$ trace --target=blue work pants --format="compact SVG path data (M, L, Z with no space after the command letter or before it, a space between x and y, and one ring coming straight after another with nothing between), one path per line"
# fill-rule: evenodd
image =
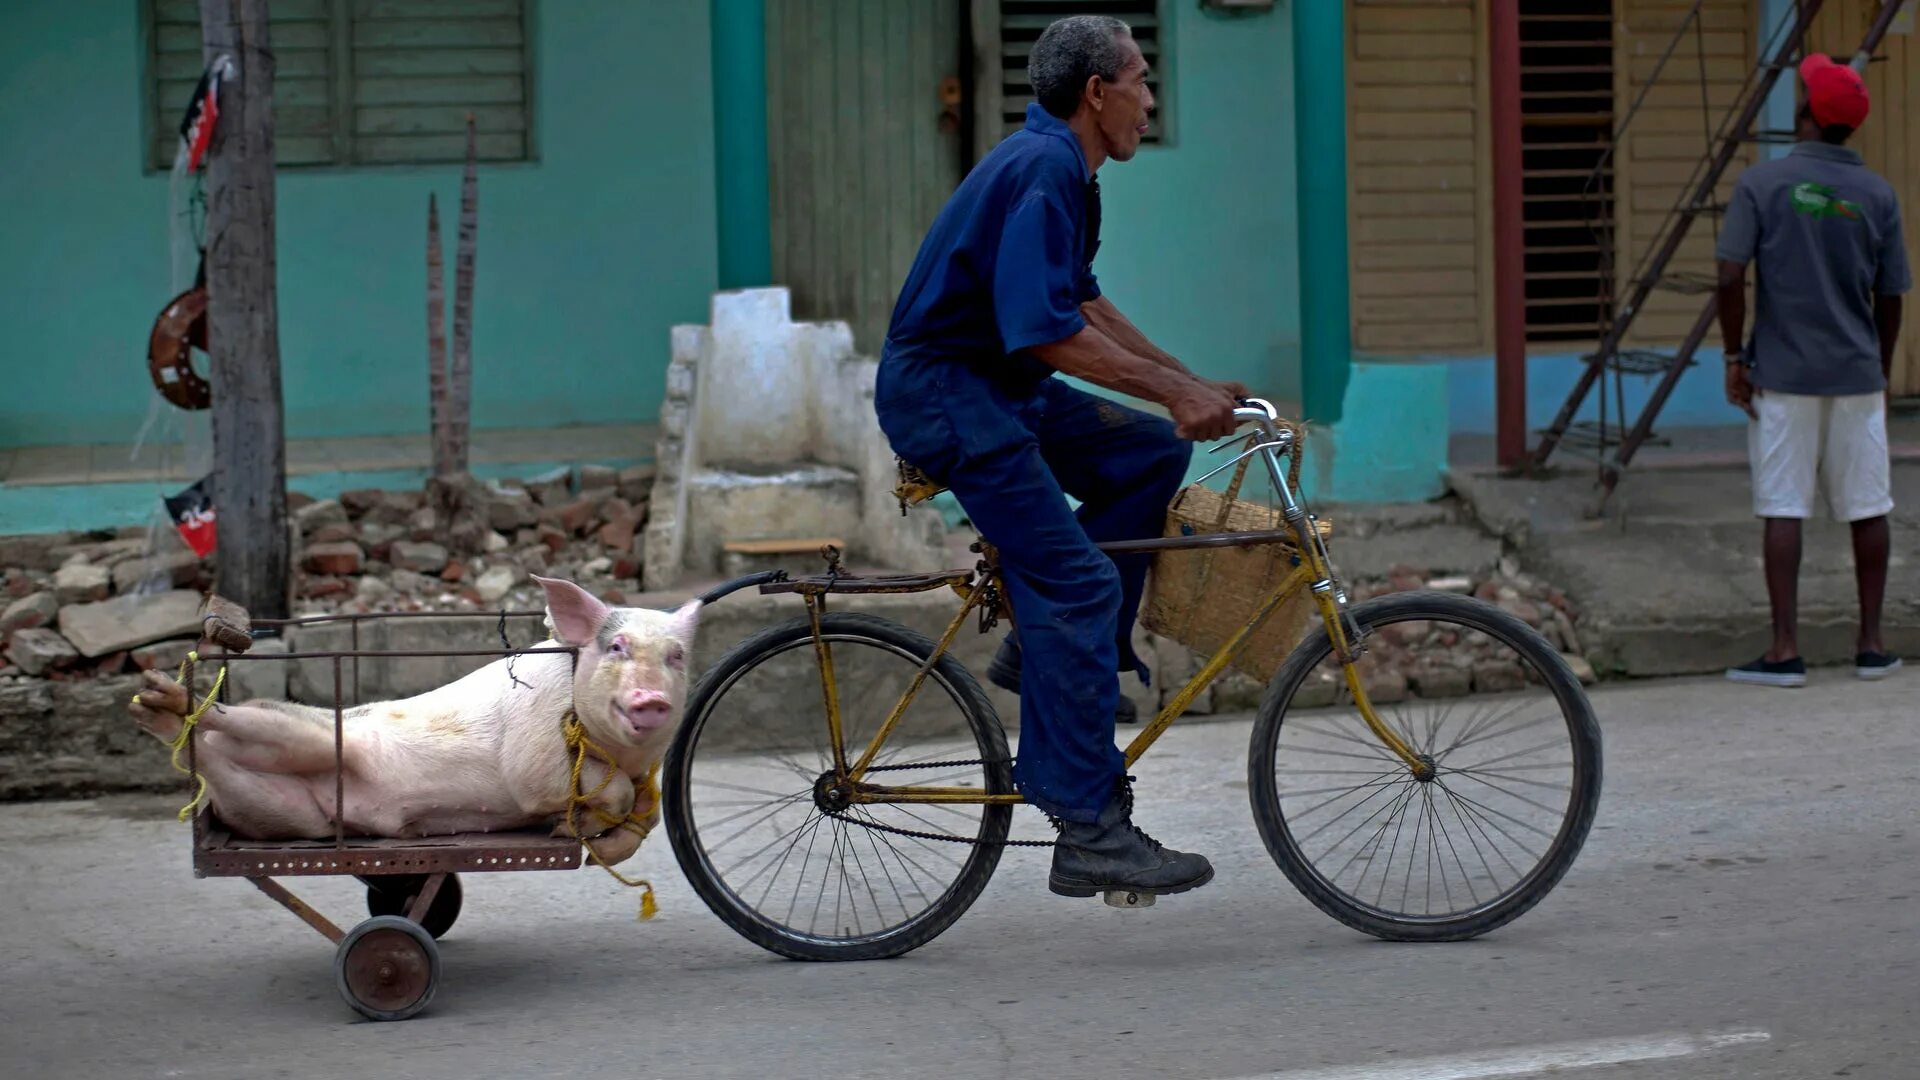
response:
M1125 764L1114 740L1119 671L1145 672L1130 643L1150 555L1107 556L1097 542L1162 536L1167 506L1186 476L1192 445L1176 436L1171 422L1078 390L1051 376L1028 388L1007 388L968 361L888 356L882 360L876 394L877 417L895 452L951 491L984 539L997 548L1021 647L1021 726L1015 780L1028 801L1063 821L1091 822L1110 798ZM1077 512L1068 508L1068 495L1080 501Z

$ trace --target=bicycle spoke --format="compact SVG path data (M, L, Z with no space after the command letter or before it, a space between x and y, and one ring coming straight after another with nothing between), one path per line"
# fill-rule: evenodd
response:
M807 851L802 861L802 869L797 876L793 896L790 900L789 908L786 917L783 921L788 925L792 925L793 910L797 906L800 890L805 880L805 865L810 862L812 851L818 837L818 829L817 824L814 829L810 830ZM821 821L831 820L822 815Z
M767 889L763 891L760 902L764 903L786 862L799 842L800 834L811 826L815 828L824 818L818 811L810 808L809 816L796 828L770 842L761 849L763 853L790 835L794 838L777 863L770 862L766 865L774 870L773 875L769 879ZM741 883L736 892L742 891L751 885L767 869L764 867L747 880ZM759 853L748 858L755 858Z
M695 782L701 787L714 787L751 794L761 795L778 799L805 797L811 792L811 785L797 796L708 778L702 777ZM705 805L716 805L709 803Z
M1349 808L1327 822L1318 827L1311 833L1304 837L1299 838L1297 842L1304 847L1306 843L1323 831L1337 823L1348 815L1356 811L1370 802L1382 792L1393 790L1392 785L1384 785L1373 792L1360 802ZM1402 783L1414 783L1410 778ZM1370 816L1365 820L1370 821L1373 815L1368 815ZM1365 821L1363 822L1360 827L1364 827ZM1347 838L1343 837L1341 843ZM1334 846L1338 846L1337 842ZM1380 811L1375 811L1376 814Z
M777 809L783 809L797 802L811 797L810 793L793 796L772 803L759 803L747 804L749 808L730 815L717 821L708 824L707 828L716 829L748 815L759 809L771 806ZM722 804L713 804L703 803L704 808Z
M1472 886L1472 879L1460 857L1449 830L1445 825L1444 816L1435 812L1435 819L1462 876L1463 882L1466 886L1475 905L1479 904L1477 893ZM1446 892L1449 909L1452 910L1453 901L1450 889L1446 884L1447 880L1444 871L1444 858L1443 861L1442 883ZM1428 798L1431 806L1432 796L1431 785L1429 785Z
M1355 785L1346 785L1313 789L1278 792L1277 797L1281 799L1309 796L1334 792L1349 794L1369 788L1397 782L1391 779L1382 779ZM1381 774L1385 777L1391 774ZM1294 816L1304 816L1304 814Z
M1392 753L1380 744L1377 738L1372 736L1369 728L1367 737L1343 732L1326 732L1307 724L1297 721L1288 726L1293 729L1300 730L1326 738L1356 743L1366 747L1379 757L1392 760L1398 760ZM1336 751L1312 751L1308 752L1337 753Z
M1544 716L1532 721L1498 732L1480 734L1471 739L1460 743L1448 751L1448 755L1470 745L1495 738L1503 738L1544 724L1560 718L1556 716Z
M875 829L863 828L864 832L876 858L876 862L884 874L897 902L901 907L903 919L911 919L912 913L907 907L904 897L880 850L877 837L882 836ZM880 905L876 899L876 909Z
M1517 757L1522 757L1548 749L1560 746L1563 740L1556 739L1524 750L1512 752L1490 760L1477 763L1477 768L1484 769L1488 766L1502 763Z
M1385 833L1386 828L1398 818L1399 809L1411 795L1411 785L1409 789L1386 804L1381 810L1389 811L1373 834L1358 847L1331 879L1337 883L1341 875L1364 853L1368 856L1367 864L1362 869L1360 877L1356 883L1356 888L1364 884L1379 840ZM1338 849L1340 844L1381 813L1377 811L1329 850L1329 854Z
M764 815L719 843L707 847L706 851L710 857L740 837L746 834L787 807L783 805L778 805Z
M1562 809L1546 805L1528 797L1501 787L1470 773L1461 773L1469 779L1500 792L1508 797L1550 814L1558 815L1562 814Z
M1529 702L1523 700L1503 710L1496 709L1488 714L1465 724L1455 742L1434 756L1440 758L1456 749L1468 739L1517 714L1529 706Z
M1397 850L1398 841L1404 828L1404 817L1400 817L1395 829L1391 847L1388 855L1386 867L1383 871L1380 888L1376 900L1376 907L1380 906L1384 896L1384 891L1390 879L1392 862ZM1407 805L1411 804L1414 789L1409 789L1407 797L1403 803L1402 810ZM1369 860L1370 867L1372 859L1370 855ZM1361 881L1365 880L1364 872Z
M1440 770L1443 775L1456 773L1472 776L1491 776L1512 782L1559 791L1570 790L1570 784L1555 783L1510 775L1502 771L1453 767Z
M1487 874L1488 879L1498 890L1498 877L1492 870L1484 852L1480 848L1473 826L1468 822L1459 805L1443 787L1441 792L1447 796L1448 804L1453 810L1483 867Z
M1471 815L1473 826L1479 830L1481 838L1487 840L1488 845L1516 876L1524 877L1524 873L1493 840L1487 830L1489 826L1520 848L1524 852L1531 854L1525 846L1509 834L1465 797L1461 796L1442 785L1442 790L1455 803L1456 809L1463 808Z
M1436 780L1445 789L1468 805L1494 817L1507 821L1515 826L1529 830L1550 841L1554 838L1554 834L1488 805L1480 802L1450 788L1444 782ZM1537 859L1541 856L1523 847L1528 853ZM1515 839L1516 845L1521 842ZM1559 811L1549 811L1555 813Z

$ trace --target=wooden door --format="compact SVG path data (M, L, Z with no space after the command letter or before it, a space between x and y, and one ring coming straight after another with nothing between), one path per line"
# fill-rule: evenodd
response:
M894 302L929 225L964 174L965 105L961 89L972 61L963 58L964 0L766 0L769 159L772 262L775 282L791 288L795 319L848 321L860 352L878 355Z
M1867 165L1892 183L1900 201L1910 262L1920 265L1920 99L1920 47L1904 13L1877 50L1866 75L1873 108L1867 122L1848 144L1861 151ZM1816 20L1810 48L1846 61L1858 47L1878 10L1879 0L1828 0ZM1895 396L1920 396L1920 346L1910 322L1895 356L1890 388Z

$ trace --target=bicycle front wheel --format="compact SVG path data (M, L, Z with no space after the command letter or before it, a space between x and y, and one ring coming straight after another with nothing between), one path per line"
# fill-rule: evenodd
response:
M865 960L898 956L932 940L972 905L995 869L1011 823L1008 804L842 804L832 796L835 760L825 713L822 673L806 619L766 629L733 648L699 680L663 767L667 832L682 871L711 910L743 936L778 955L803 960ZM866 781L891 786L970 788L997 795L1014 792L1005 735L995 712L970 674L951 655L936 662L874 761ZM846 760L857 760L934 650L935 642L896 623L862 614L830 613L821 618L821 636L829 651Z
M1271 682L1253 730L1248 776L1254 814L1266 847L1290 881L1321 909L1352 928L1389 940L1446 941L1474 938L1506 924L1538 904L1566 873L1584 842L1597 810L1601 781L1601 735L1590 704L1569 665L1541 634L1495 606L1454 593L1410 592L1381 597L1349 609L1363 651L1355 667L1378 717L1435 767L1429 780L1421 780L1372 733L1357 710L1324 626L1306 638Z

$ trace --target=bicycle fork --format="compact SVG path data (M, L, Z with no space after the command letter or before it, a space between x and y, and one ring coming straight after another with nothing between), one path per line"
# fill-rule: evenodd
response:
M1292 429L1275 430L1276 412L1265 401L1255 401L1260 408L1236 408L1236 416L1252 420L1260 428L1259 450L1281 505L1282 515L1300 542L1301 553L1310 577L1310 589L1329 633L1334 653L1340 660L1345 682L1366 725L1409 769L1416 780L1431 780L1436 770L1430 758L1413 750L1376 712L1357 669L1362 636L1348 609L1348 597L1335 576L1316 520L1294 494L1280 465L1280 453L1298 453Z

